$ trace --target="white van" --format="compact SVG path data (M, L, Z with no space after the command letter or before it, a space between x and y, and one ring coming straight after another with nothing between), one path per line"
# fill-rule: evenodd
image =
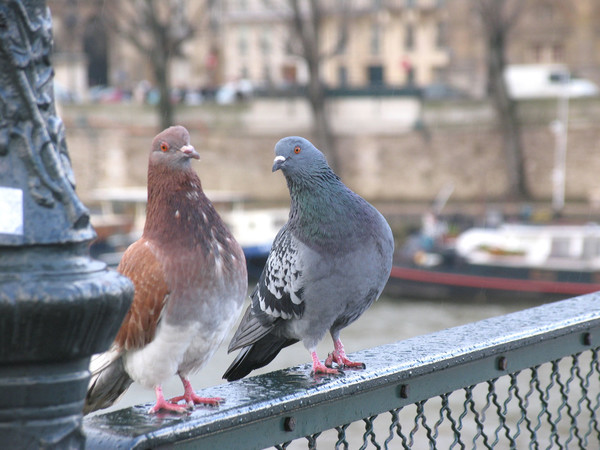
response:
M538 64L530 65L511 65L507 67L504 74L510 96L515 99L530 98L556 97L567 94L571 97L575 97L594 96L600 93L598 86L592 82L586 79L572 77L568 69L565 65L557 64L550 64L546 65Z

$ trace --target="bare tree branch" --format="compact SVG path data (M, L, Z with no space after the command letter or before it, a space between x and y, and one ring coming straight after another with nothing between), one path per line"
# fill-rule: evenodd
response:
M200 18L195 18L188 10L190 3L183 0L144 0L128 1L104 0L104 20L107 26L126 41L133 45L148 61L153 73L160 92L159 113L162 129L167 127L173 123L173 107L170 100L170 67L173 57L183 55L183 45L193 37L197 31L196 23L200 22ZM206 15L207 9L210 5L214 5L214 0L201 1L196 10Z
M132 44L141 52L145 54L149 53L147 46L141 39L141 34L135 31L141 29L143 25L139 20L139 16L134 9L125 9L131 7L130 2L117 2L109 0L104 2L104 9L102 19L108 28L124 39ZM123 22L129 23L127 27Z
M299 39L300 43L300 55L306 63L309 77L307 90L308 98L311 107L313 119L313 132L317 145L328 155L330 164L335 170L339 168L339 161L335 150L334 141L326 109L326 91L321 76L321 62L330 52L321 53L320 46L322 41L321 36L325 15L322 4L317 0L309 0L301 5L299 0L289 0L292 13L292 30ZM336 44L334 49L340 46ZM340 33L341 37L345 33Z
M348 39L349 17L350 16L349 11L350 9L347 0L341 0L337 2L341 7L332 12L338 17L338 34L335 43L331 49L322 51L319 57L321 60L325 60L341 53L346 47Z
M515 25L522 8L509 0L478 0L475 4L475 11L480 18L486 51L485 59L487 68L488 84L488 90L495 110L502 139L507 168L508 188L507 196L513 199L527 199L530 195L527 186L521 135L521 128L518 116L516 103L509 95L504 76L506 65L506 49L509 32Z

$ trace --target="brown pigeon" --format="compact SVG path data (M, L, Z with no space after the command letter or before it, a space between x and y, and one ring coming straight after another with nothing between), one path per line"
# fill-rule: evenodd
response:
M189 132L183 127L174 125L154 137L149 159L147 217L142 237L126 250L117 270L131 279L135 287L134 299L112 346L107 352L92 358L92 375L84 407L84 413L111 406L134 381L156 391L156 403L149 412L154 413L160 410L183 412L197 404L218 404L223 399L198 397L193 390L187 375L201 368L219 346L238 317L247 291L247 278L245 258L241 248L229 231L202 190L200 179L191 166L191 159L200 159L190 141ZM182 379L185 394L166 401L160 385L175 373ZM186 405L178 404L183 399Z

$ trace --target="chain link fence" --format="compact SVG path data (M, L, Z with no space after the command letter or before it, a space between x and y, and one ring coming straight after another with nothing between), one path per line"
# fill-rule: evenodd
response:
M600 448L600 430L597 414L600 409L600 367L598 348L529 368L392 410L301 439L274 446L278 449L306 448L365 449L469 449L473 448L494 449L537 449Z

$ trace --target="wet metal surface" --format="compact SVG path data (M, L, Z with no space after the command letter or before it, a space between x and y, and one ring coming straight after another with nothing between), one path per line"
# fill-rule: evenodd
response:
M311 376L309 364L253 377L199 391L202 396L216 396L226 398L225 403L218 407L198 406L186 416L169 414L147 415L150 403L85 419L84 428L87 434L87 448L146 448L177 443L184 446L199 438L193 445L198 448L218 442L222 445L244 444L244 448L259 448L313 433L321 426L325 429L464 386L512 371L581 351L600 342L600 294L589 295L546 305L354 353L352 359L366 362L367 370L346 370L342 376ZM231 441L218 435L226 429Z

